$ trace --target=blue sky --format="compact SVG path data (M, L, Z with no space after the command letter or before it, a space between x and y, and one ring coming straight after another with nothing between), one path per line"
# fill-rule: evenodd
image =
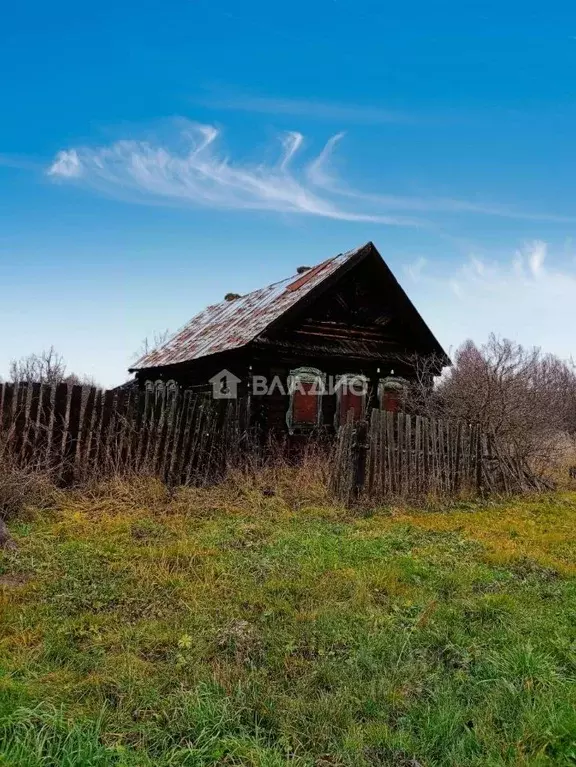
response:
M29 2L4 8L0 37L0 282L2 286L0 375L6 375L10 359L54 345L77 373L91 375L105 385L120 383L140 340L158 330L179 327L200 309L231 291L244 292L291 274L301 263L313 263L372 239L445 347L453 348L469 336L482 342L490 331L567 356L576 355L576 220L574 135L576 127L576 7L573 3L497 2L384 3L376 0L294 0L291 4L202 0L166 4L102 0L98 5Z

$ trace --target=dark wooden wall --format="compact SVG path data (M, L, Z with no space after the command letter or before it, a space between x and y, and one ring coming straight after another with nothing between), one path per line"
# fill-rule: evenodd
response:
M277 376L285 389L274 388L267 396L251 396L252 423L265 431L283 432L287 430L286 417L290 404L287 384L291 371L303 367L314 367L327 376L335 377L345 374L358 374L366 376L369 381L369 392L367 408L378 407L377 396L378 380L390 376L393 370L395 375L408 380L414 376L414 370L408 364L393 360L381 362L350 357L315 354L297 355L284 349L276 350L269 347L251 346L239 352L230 352L185 365L168 367L164 369L141 371L137 377L142 389L147 381L175 381L181 388L203 393L211 393L210 378L225 368L241 379L238 385L238 396L245 396L252 392L252 379L256 376L264 376L269 383ZM333 430L337 403L336 394L322 395L322 426L329 431Z
M136 373L136 379L141 389L145 387L146 381L161 381L165 382L173 380L182 388L209 394L212 390L210 379L221 371L225 369L232 373L240 379L239 394L246 394L249 377L250 355L244 347L239 350L233 350L184 363L162 367L144 369Z

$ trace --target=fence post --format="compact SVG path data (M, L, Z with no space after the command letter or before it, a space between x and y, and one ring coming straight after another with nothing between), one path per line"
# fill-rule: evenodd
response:
M77 465L77 455L80 427L80 419L82 412L82 403L83 389L82 385L74 385L71 389L67 430L64 437L62 480L65 485L71 484L76 479Z
M367 421L363 420L357 423L355 433L355 438L353 446L353 465L354 469L353 488L353 494L355 498L359 497L365 484L368 446L368 425Z

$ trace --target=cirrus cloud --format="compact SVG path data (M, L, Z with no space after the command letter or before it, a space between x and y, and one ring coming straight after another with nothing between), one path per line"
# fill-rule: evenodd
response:
M266 210L287 213L305 214L341 220L415 226L424 224L412 218L371 211L342 207L333 195L319 184L309 180L307 170L313 166L321 173L321 166L328 160L334 141L330 140L320 154L310 161L296 165L295 160L304 143L304 137L298 131L281 135L281 150L278 160L271 164L235 163L215 148L220 133L214 126L184 122L180 132L179 145L184 142L185 150L156 144L149 141L121 140L107 147L95 148L83 147L60 151L46 172L51 178L79 182L97 189L139 202L205 206L226 209Z
M119 198L146 204L201 206L222 209L271 211L287 214L301 214L353 222L367 222L397 226L434 227L432 221L418 217L421 213L472 214L573 224L576 218L520 211L505 205L476 203L453 198L423 198L368 192L354 188L338 177L331 168L331 158L344 133L338 133L329 138L319 153L311 157L306 154L304 136L295 130L279 135L280 150L276 162L250 163L231 159L218 148L220 132L215 126L178 119L179 131L168 140L121 140L104 147L76 147L58 152L46 172L53 179L78 183Z

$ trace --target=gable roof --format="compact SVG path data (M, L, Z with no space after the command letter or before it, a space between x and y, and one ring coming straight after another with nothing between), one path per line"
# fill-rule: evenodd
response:
M373 244L369 242L359 247L326 260L302 274L297 274L230 301L226 300L208 307L194 317L161 346L139 359L129 370L133 371L178 364L191 361L214 354L243 347L253 341L270 326L317 289L322 289L350 268L367 256L376 253L403 299L407 302L416 322L429 338L430 346L448 362L448 357L391 273Z

